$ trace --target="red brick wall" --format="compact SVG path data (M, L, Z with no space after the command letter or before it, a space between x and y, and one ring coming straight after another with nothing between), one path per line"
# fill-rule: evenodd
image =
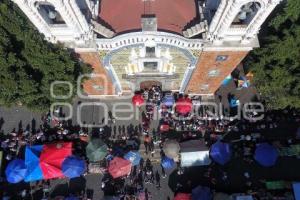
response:
M188 94L214 94L220 86L222 82L241 62L245 57L248 53L248 51L203 51L200 56L196 68L193 73L185 92ZM214 77L209 77L208 74L210 70L219 70L219 75ZM216 61L216 57L219 55L224 55L228 56L227 60L220 62ZM204 84L209 84L208 88L205 90L201 89Z

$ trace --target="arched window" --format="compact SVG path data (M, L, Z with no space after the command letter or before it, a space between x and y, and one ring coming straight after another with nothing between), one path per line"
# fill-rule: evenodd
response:
M256 2L250 2L248 3L243 5L240 9L240 10L234 19L231 25L231 27L237 27L235 26L242 27L247 27L251 22L258 12L261 7L260 3Z
M36 2L36 6L38 10L38 11L45 21L50 25L66 25L66 23L58 11L56 11L55 7L51 4L47 2Z

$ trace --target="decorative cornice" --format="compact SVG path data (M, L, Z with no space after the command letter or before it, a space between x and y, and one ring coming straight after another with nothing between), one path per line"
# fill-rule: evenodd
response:
M99 50L112 50L117 49L123 46L142 44L150 40L156 43L170 45L175 46L180 48L193 49L202 49L203 46L206 41L202 39L188 39L181 36L169 33L163 32L133 32L131 33L123 34L110 39L96 39L96 42Z

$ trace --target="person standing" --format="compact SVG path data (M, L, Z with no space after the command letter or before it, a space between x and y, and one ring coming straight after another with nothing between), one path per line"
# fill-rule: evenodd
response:
M162 178L166 178L167 176L164 168L161 164L162 174Z
M143 177L143 171L144 170L140 169L138 174L137 177L137 185L138 189L136 190L141 191L145 188L144 187L143 180L144 182Z
M151 141L151 137L147 134L144 138L144 142L146 154L148 154L148 151L151 151L150 147L151 149L150 145Z
M117 134L117 126L114 126L113 129L113 138L115 138Z
M161 165L162 177L163 178L167 178L165 177L167 176L164 168L161 163L160 167ZM161 149L160 153L161 161L165 156L165 154L162 148L162 146L160 147Z
M151 156L154 157L155 150L154 149L154 143L152 139L149 144L149 151L151 152Z
M146 155L148 155L148 147L149 147L147 142L144 140L145 152Z
M150 159L148 159L146 160L145 169L145 183L152 183L153 185L154 181L154 178L153 167L151 163Z
M156 186L158 190L159 190L161 186L160 185L160 176L158 172L158 171L157 169L155 174Z
M122 132L122 128L120 124L118 127L118 130L119 136Z
M157 139L157 134L154 128L152 131L152 133L154 142L157 142L158 138Z
M130 180L131 184L133 184L135 179L136 179L137 175L137 166L134 166L131 171L130 176Z
M143 172L144 166L144 159L142 157L139 164L140 168L139 166L141 172L142 170Z
M112 111L108 111L108 116L110 120L110 122L114 124L115 123L115 119L113 115Z

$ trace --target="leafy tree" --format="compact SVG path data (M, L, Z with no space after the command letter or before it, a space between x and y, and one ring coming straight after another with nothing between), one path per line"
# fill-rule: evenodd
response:
M67 50L60 45L54 45L49 43L44 40L44 36L37 31L18 7L9 0L2 0L0 3L0 104L7 106L15 105L17 103L21 103L34 110L43 111L49 109L49 105L56 100L51 98L50 91L50 86L53 81L69 81L76 89L77 83L77 78L80 74L89 72L89 67L79 62L73 52ZM55 87L55 94L59 95L68 93L68 88L65 84L64 86ZM75 91L73 91L72 98L75 94Z
M262 36L261 41L261 48L256 49L249 55L246 61L246 66L248 66L250 70L254 72L254 82L258 91L269 109L283 109L288 107L293 108L300 108L300 22L300 0L287 0L283 5L284 7L280 10L275 18L269 22L268 33L270 34Z

